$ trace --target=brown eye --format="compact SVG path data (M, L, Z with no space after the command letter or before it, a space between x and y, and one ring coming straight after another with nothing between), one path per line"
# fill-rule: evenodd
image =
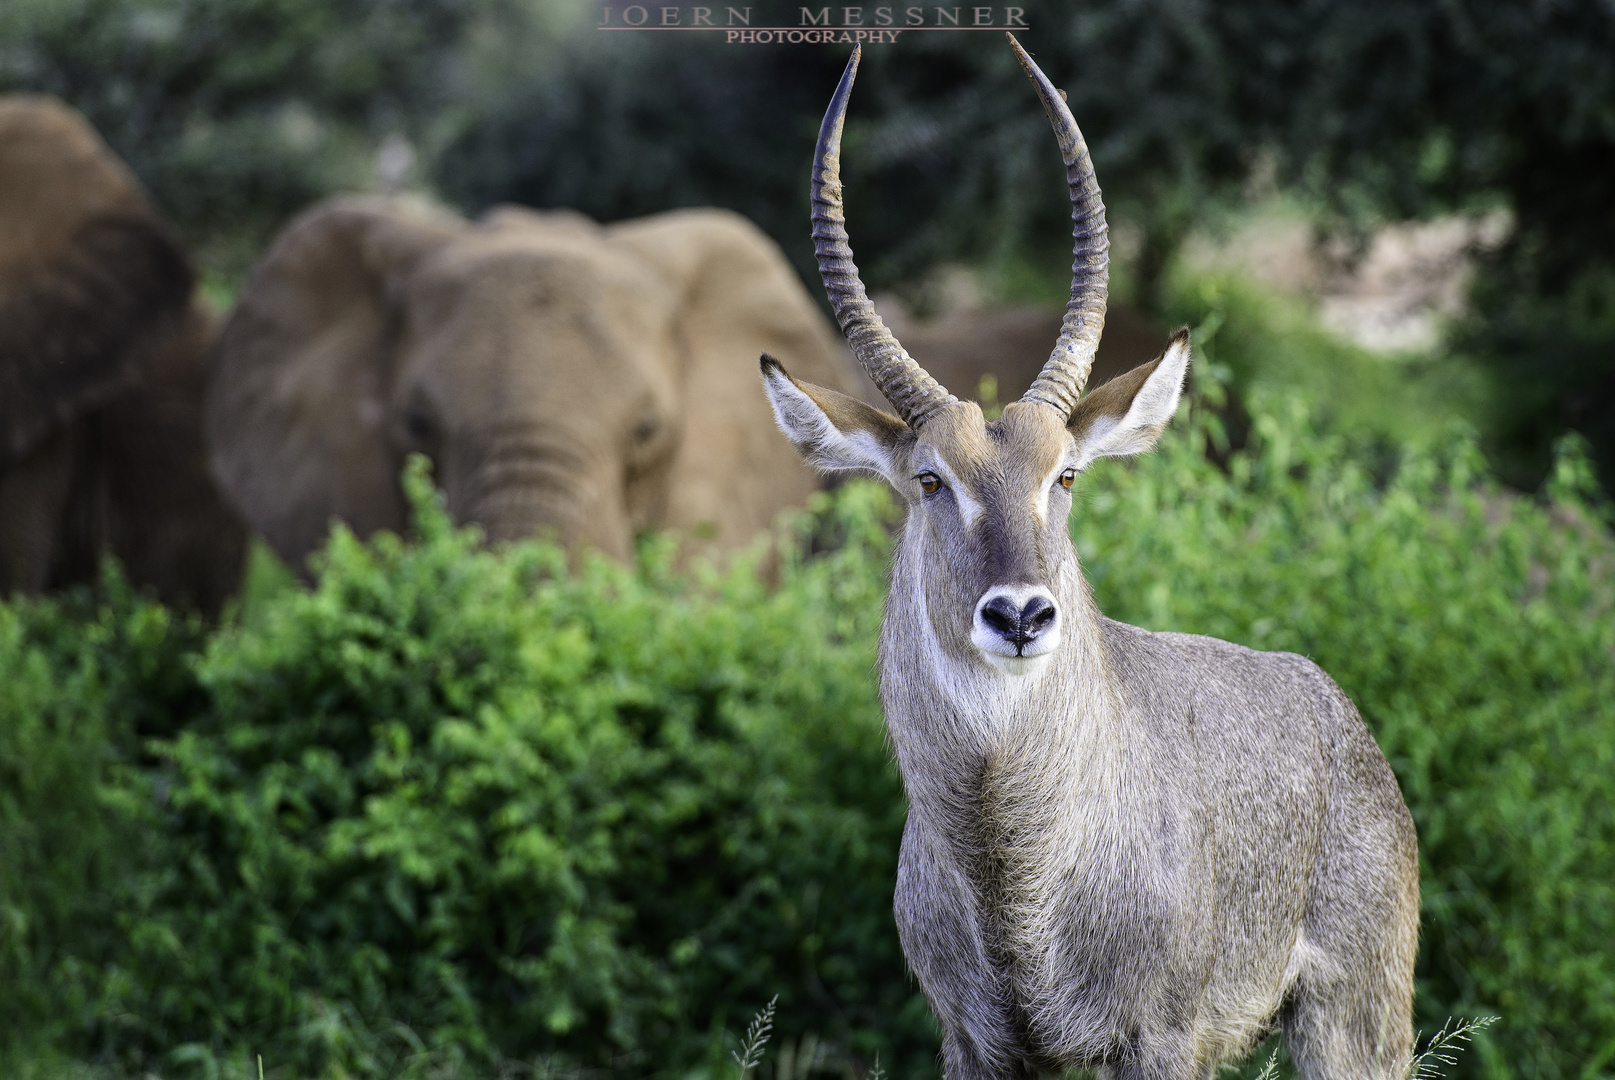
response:
M1064 489L1069 490L1073 487L1076 474L1075 468L1066 470L1059 476L1059 483Z
M941 489L942 485L939 477L933 473L926 472L917 475L916 479L919 483L923 492L927 495L932 495Z

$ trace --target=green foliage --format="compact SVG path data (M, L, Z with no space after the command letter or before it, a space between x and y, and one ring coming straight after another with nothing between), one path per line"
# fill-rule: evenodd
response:
M1378 443L1379 453L1394 455L1396 447L1427 447L1442 439L1454 422L1483 414L1488 403L1484 380L1470 367L1421 355L1390 356L1372 352L1323 329L1303 301L1273 293L1235 274L1196 273L1180 264L1169 274L1161 291L1165 325L1189 325L1202 359L1225 374L1241 398L1252 393L1296 393L1317 404L1323 425L1358 442ZM1242 430L1231 433L1242 443L1248 419L1241 414L1223 418Z
M733 48L720 35L603 33L576 42L554 66L533 69L491 95L435 161L435 179L445 195L470 210L505 201L578 208L606 220L684 205L723 205L749 215L789 252L805 276L813 273L804 186L819 120L847 57L845 48ZM1057 147L1024 74L998 36L989 45L976 34L909 34L898 48L866 49L847 126L843 162L849 216L864 278L875 288L912 277L943 259L1003 259L1028 248L1039 261L1070 246L1069 203ZM1207 191L1244 172L1239 125L1209 89L1224 58L1201 56L1205 36L1188 18L1161 18L1156 5L1108 4L1089 11L1061 4L1033 12L1041 32L1022 36L1070 96L1094 154L1113 215L1146 222L1152 239L1181 233ZM799 20L797 4L756 5L755 18L786 26Z
M113 784L146 849L139 870L116 882L106 910L124 947L92 969L45 966L83 1005L84 1028L68 1037L130 1065L180 1067L252 1046L311 1074L335 1067L384 1076L414 1051L458 1048L476 1059L553 1053L638 1073L722 1062L725 1011L778 994L787 1025L835 1040L848 1052L930 1056L926 1016L905 981L888 911L902 801L884 752L870 664L879 597L877 501L843 503L850 544L828 562L785 561L783 588L769 591L747 566L699 583L676 576L655 544L637 571L596 560L570 574L560 551L536 544L488 552L473 531L452 530L419 468L411 476L419 544L334 534L313 590L281 592L247 625L221 631L192 662L207 699L177 736L147 743L153 766Z
M1506 251L1481 281L1476 291L1477 313L1460 326L1454 351L1484 366L1494 384L1483 416L1492 455L1505 479L1521 487L1535 487L1552 468L1554 443L1567 428L1585 436L1606 490L1615 490L1615 260L1591 261L1558 290L1549 293L1540 286L1532 257Z
M334 534L312 586L262 589L249 617L209 635L110 583L100 601L14 603L0 609L0 855L0 997L24 1004L0 1018L0 1057L54 1054L169 1075L246 1074L254 1052L283 1076L492 1074L514 1059L642 1074L729 1075L732 1032L777 992L780 1046L819 1036L866 1069L877 1054L897 1076L927 1076L935 1067L930 1017L905 976L888 909L903 804L881 735L872 663L891 510L883 488L851 484L821 506L812 534L782 541L771 586L750 566L682 574L653 540L632 569L594 560L575 567L544 544L488 549L448 523L418 468L410 476L417 540ZM1596 1077L1615 1047L1615 812L1606 796L1615 756L1615 552L1582 450L1564 446L1548 504L1509 495L1489 480L1471 438L1458 434L1387 463L1316 427L1292 399L1254 395L1247 447L1220 453L1219 412L1206 407L1147 459L1093 470L1075 510L1073 532L1103 610L1140 626L1200 632L1313 656L1353 696L1395 767L1420 830L1425 885L1418 1016L1429 1034L1449 1016L1502 1015L1457 1062L1456 1076ZM1216 406L1223 386L1202 375L1198 400Z
M474 98L478 80L465 68L492 61L484 26L497 21L505 37L533 43L528 24L541 21L519 0L139 0L13 0L0 7L0 90L55 93L83 112L151 190L162 209L201 250L206 269L237 275L284 219L321 195L373 185L373 153L389 137L431 146L449 112Z
M1407 1080L1436 1080L1456 1063L1456 1055L1471 1041L1474 1035L1496 1023L1497 1017L1488 1016L1476 1018L1459 1023L1449 1020L1431 1037L1423 1049L1414 1055L1407 1072Z
M203 700L190 663L205 637L201 623L137 598L109 564L99 599L83 592L63 598L0 604L0 989L0 1050L34 1043L41 1034L81 1023L88 1007L81 984L95 975L88 968L126 945L109 920L111 900L137 870L141 838L121 783L138 761L140 740L173 734L176 722L195 713Z

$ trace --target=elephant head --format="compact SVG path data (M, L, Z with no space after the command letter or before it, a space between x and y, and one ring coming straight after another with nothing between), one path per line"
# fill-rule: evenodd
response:
M752 370L758 353L789 354L845 388L854 377L836 336L776 247L743 218L720 210L683 211L605 227L575 213L497 209L475 223L409 200L346 196L319 204L288 226L253 272L221 336L208 408L208 432L215 472L246 515L282 557L298 563L322 541L334 517L362 534L406 525L398 476L407 453L428 454L455 520L479 523L493 541L545 534L622 559L638 530L664 526L723 547L744 543L780 509L804 498L818 484L814 475L772 446L770 413L757 405Z

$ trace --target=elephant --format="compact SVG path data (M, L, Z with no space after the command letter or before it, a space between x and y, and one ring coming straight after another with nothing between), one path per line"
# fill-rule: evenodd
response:
M490 542L544 536L627 561L642 530L675 530L689 551L732 552L819 487L819 479L774 437L772 416L756 389L756 359L765 350L844 390L856 385L850 358L778 247L747 219L724 210L690 208L604 226L577 212L498 207L474 221L410 196L347 195L321 201L289 223L252 270L219 339L205 416L212 463L225 491L281 558L298 567L323 542L334 518L362 536L408 527L400 474L409 453L426 454L453 520L479 525Z
M239 584L245 554L246 528L224 501L208 469L200 422L213 320L196 294L194 269L132 174L79 113L54 98L34 95L0 96L0 597L41 592L96 580L103 554L116 555L133 584L153 590L165 602L214 613Z

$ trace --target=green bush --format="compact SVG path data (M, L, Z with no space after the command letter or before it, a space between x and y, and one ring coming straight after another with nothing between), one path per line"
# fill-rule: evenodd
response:
M728 1067L723 1039L777 991L780 1047L813 1033L837 1051L826 1067L859 1074L877 1054L891 1075L932 1075L936 1037L900 961L888 909L903 804L881 735L872 660L891 513L884 489L854 483L821 506L814 538L783 542L770 585L751 565L685 575L653 541L633 569L595 561L569 571L561 553L536 543L485 550L473 531L452 529L415 472L416 541L335 533L310 589L286 588L209 637L112 584L101 601L15 603L0 609L0 913L0 1000L0 1062L47 1041L55 1054L178 1076L244 1069L256 1051L279 1076L491 1074L506 1060L566 1061L623 1075L711 1075ZM1152 456L1086 478L1072 529L1106 613L1152 628L1190 630L1312 655L1355 699L1395 767L1421 832L1425 913L1417 1008L1427 1031L1450 1015L1502 1015L1456 1070L1465 1077L1597 1078L1615 1063L1615 815L1607 797L1615 754L1615 553L1580 449L1563 447L1549 499L1539 503L1498 489L1463 434L1386 463L1315 427L1294 401L1253 395L1247 447L1228 452L1216 410L1203 407Z
M492 0L10 0L0 7L0 92L49 92L81 111L142 181L215 281L235 284L284 220L321 196L380 184L376 153L391 140L407 139L429 155L461 112L475 111L485 82L504 83L513 60L543 66L560 43L563 25L584 14L584 5Z
M1589 258L1551 288L1536 280L1538 251L1519 252L1517 244L1487 266L1474 291L1475 311L1458 326L1453 353L1488 374L1491 388L1481 425L1490 437L1487 449L1502 478L1517 485L1536 485L1552 466L1551 448L1561 433L1570 428L1587 438L1605 491L1615 492L1615 250L1601 262Z
M22 928L6 940L66 939L65 950L36 948L6 974L52 987L29 1021L56 1020L59 1039L128 1067L177 1069L256 1051L304 1076L335 1069L392 1075L420 1051L465 1053L472 1060L552 1054L638 1076L723 1063L722 1033L778 992L785 1036L813 1033L855 1060L909 1061L922 1073L935 1052L927 1014L905 976L888 912L902 809L873 694L873 637L879 610L883 502L864 490L841 501L844 548L809 565L787 557L773 590L749 567L693 580L672 573L665 548L652 545L635 571L597 560L570 574L559 552L537 543L488 552L472 531L453 531L416 472L418 543L334 535L312 591L288 591L193 655L171 658L204 689L177 736L146 741L142 768L112 771L74 760L74 809L113 801L119 814L98 854L135 843L140 854L95 907L118 947L66 927ZM119 667L35 648L2 654L14 670L39 672L7 705L78 752L110 739L100 680ZM103 612L83 629L162 616L162 609L122 596L127 615ZM9 626L58 618L50 603L11 608ZM56 751L5 744L21 775ZM51 817L47 809L18 815L20 827ZM56 677L78 666L88 671L77 684Z
M1371 351L1321 327L1315 314L1302 299L1276 293L1236 273L1197 272L1179 262L1167 276L1161 290L1163 325L1192 325L1195 344L1204 361L1223 369L1241 398L1254 391L1296 392L1316 407L1321 426L1361 442L1375 443L1382 454L1410 446L1427 448L1442 439L1455 420L1479 422L1486 414L1486 383L1474 367L1453 359L1413 353L1388 355ZM1243 416L1238 441L1243 444Z
M122 799L122 781L136 760L140 739L171 734L174 720L194 714L202 699L188 660L205 639L201 623L134 597L115 568L108 566L99 603L83 592L57 600L0 604L0 1001L0 1064L7 1048L35 1044L43 1031L78 1027L87 1015L81 985L93 976L83 968L98 957L117 955L126 943L108 920L112 900L139 865L131 857L143 842Z

